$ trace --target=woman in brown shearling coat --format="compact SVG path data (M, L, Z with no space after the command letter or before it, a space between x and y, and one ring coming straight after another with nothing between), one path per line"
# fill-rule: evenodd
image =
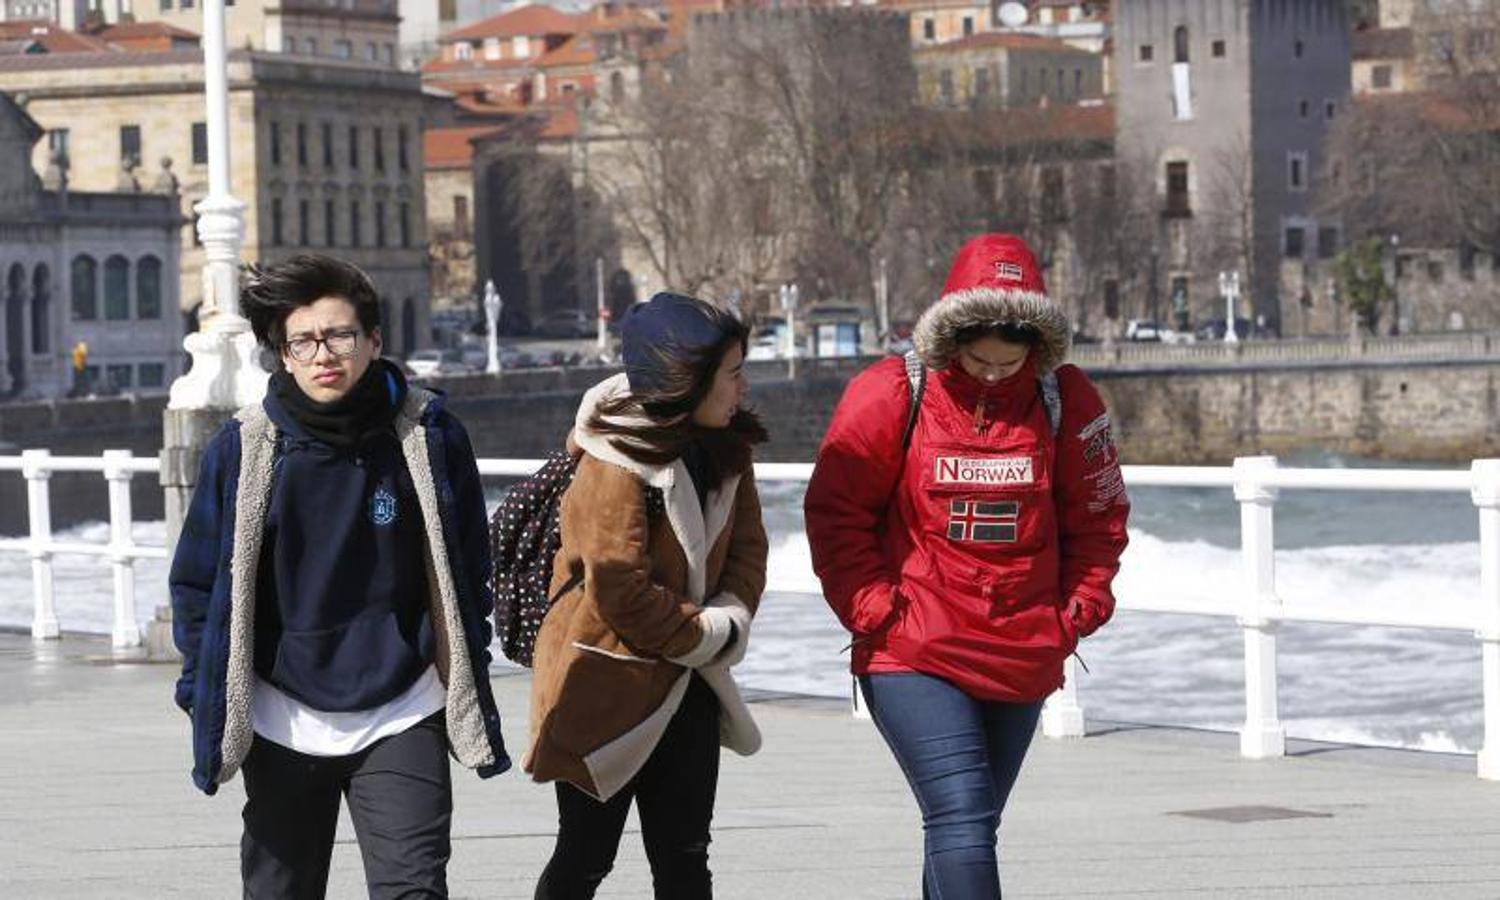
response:
M751 445L766 438L755 415L739 408L746 388L743 365L748 329L734 316L694 298L662 293L632 310L621 325L625 373L606 380L585 394L569 444L580 463L560 507L561 540L551 590L558 596L537 637L531 708L532 745L522 766L538 781L556 781L559 816L558 844L537 888L536 898L589 898L610 870L632 799L636 803L657 897L687 900L712 896L707 855L721 744L745 756L758 750L761 738L729 670L742 658L765 579L767 544L751 463Z

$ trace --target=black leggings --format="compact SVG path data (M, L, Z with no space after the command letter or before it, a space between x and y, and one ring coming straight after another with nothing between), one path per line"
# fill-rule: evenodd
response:
M706 683L694 673L682 703L653 752L637 776L609 801L601 803L567 782L556 782L559 817L558 844L536 888L535 900L589 900L611 870L632 800L637 804L643 839L658 900L708 900L712 897L711 874L708 867L708 848L719 766L718 699Z

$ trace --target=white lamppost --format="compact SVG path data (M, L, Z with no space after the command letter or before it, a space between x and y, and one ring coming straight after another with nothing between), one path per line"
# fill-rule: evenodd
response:
M596 348L601 358L608 349L608 340L607 331L609 316L605 295L604 264L602 257L596 257L595 265L596 285Z
M779 293L780 304L786 315L786 320L788 351L788 374L790 379L795 379L796 375L797 342L795 319L799 296L799 289L797 284L783 284Z
M1237 304L1239 292L1239 275L1237 271L1219 273L1219 285L1221 293L1226 302L1226 328L1223 342L1232 344L1239 342L1235 324Z
M501 370L498 348L498 326L503 304L501 297L492 280L487 278L483 303L487 322L487 354L486 373L492 375L499 374Z
M248 321L242 316L239 304L240 252L245 232L244 213L246 204L232 196L231 187L227 60L224 0L205 0L203 37L204 69L208 147L209 194L193 207L199 215L197 231L205 252L202 273L203 296L199 314L200 331L186 335L183 345L192 357L192 370L172 383L168 409L237 408L262 399L269 374L259 366L257 345Z

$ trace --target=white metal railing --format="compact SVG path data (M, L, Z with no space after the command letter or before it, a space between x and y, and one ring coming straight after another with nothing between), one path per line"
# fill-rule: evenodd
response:
M1285 753L1285 731L1279 717L1276 627L1288 621L1470 632L1481 642L1484 740L1477 759L1479 777L1500 781L1500 459L1476 460L1468 470L1391 470L1280 468L1273 456L1237 458L1232 467L1124 466L1125 481L1131 486L1230 488L1241 509L1241 589L1231 599L1188 604L1124 598L1120 609L1236 618L1243 633L1246 720L1240 731L1241 755L1251 758L1277 757ZM1281 490L1468 492L1479 516L1480 583L1476 603L1458 611L1434 611L1421 606L1376 612L1336 604L1284 605L1276 591L1274 547L1274 505ZM43 449L0 458L0 471L18 471L28 480L29 538L0 540L0 551L25 552L32 558L34 610L32 633L38 639L58 637L59 627L53 604L51 559L60 552L110 557L114 575L114 646L125 649L141 643L134 602L133 563L138 558L165 558L164 547L136 545L131 538L130 478L135 474L158 472L157 459L133 457L128 451L106 451L102 457L55 457ZM110 539L108 543L56 542L51 533L48 481L53 472L101 472L110 492ZM1051 737L1082 736L1084 717L1072 658L1067 665L1067 686L1048 700L1043 715L1044 733ZM805 483L813 471L810 464L761 463L755 469L759 480ZM541 459L480 459L480 475L518 477L535 472ZM770 573L769 591L805 594L810 572L780 570Z

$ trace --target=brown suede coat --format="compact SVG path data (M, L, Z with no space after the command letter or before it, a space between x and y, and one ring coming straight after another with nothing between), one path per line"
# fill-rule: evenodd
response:
M554 563L552 591L561 590L576 572L584 575L581 583L556 600L537 637L531 701L531 746L522 766L538 781L565 780L603 800L614 794L645 762L686 688L690 668L695 668L719 697L721 743L741 753L755 752L760 740L727 667L739 658L765 583L767 541L751 467L725 481L702 509L681 461L660 468L633 462L580 428L573 437L584 453L560 508L561 546ZM647 517L647 486L662 488L667 513ZM738 652L725 647L727 612L740 632Z

